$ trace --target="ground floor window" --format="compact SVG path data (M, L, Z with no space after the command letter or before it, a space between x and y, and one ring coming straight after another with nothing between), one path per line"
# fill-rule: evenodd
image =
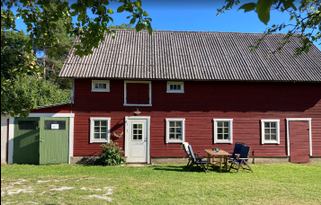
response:
M91 117L90 120L90 143L105 143L109 142L110 136L110 118L101 118Z
M277 119L264 119L266 120L261 120L261 140L262 144L280 144L280 140L279 125L279 120Z
M166 143L180 143L184 142L185 136L185 119L179 118L167 118L166 121Z
M233 142L233 119L213 119L214 123L214 143L228 143L232 144Z

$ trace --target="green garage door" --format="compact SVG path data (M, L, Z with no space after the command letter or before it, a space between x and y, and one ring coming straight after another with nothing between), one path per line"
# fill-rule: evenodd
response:
M40 144L39 149L40 157L39 164L49 164L68 163L68 148L69 144L68 140L69 132L69 118L58 118L42 117L40 120L41 127L40 128Z
M68 163L69 131L69 118L59 118L43 117L41 118L30 118L26 119L22 118L15 118L14 146L13 163L26 164L49 164Z
M15 118L14 135L14 144L13 163L24 164L39 164L39 124L40 118L30 118L26 119L22 118Z

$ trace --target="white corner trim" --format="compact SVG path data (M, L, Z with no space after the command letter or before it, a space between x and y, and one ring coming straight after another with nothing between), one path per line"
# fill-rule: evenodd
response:
M13 157L14 141L14 117L11 117L10 115L9 120L9 129L8 146L8 164L13 164Z
M286 128L287 138L287 155L290 156L290 135L289 137L290 132L289 131L290 121L308 121L309 125L309 148L310 156L312 156L312 128L311 124L312 118L286 118L287 124L286 122L287 126Z
M124 81L124 102L123 106L152 106L152 90L151 81ZM127 83L138 83L149 84L149 104L131 104L127 103Z
M167 118L165 119L166 123L166 143L181 143L185 142L185 118ZM169 122L172 121L181 121L182 123L182 140L170 140L169 137Z
M74 118L75 114L73 113L30 113L28 117L65 117L69 118L69 153L68 162L70 165L70 159L73 155L74 143L73 145L74 133ZM9 120L9 132L8 151L8 164L13 164L14 141L14 121L15 117L10 117Z
M261 142L262 146L264 144L280 144L280 120L278 119L261 119ZM265 135L264 137L265 132L265 128L264 123L267 122L275 122L277 123L276 130L277 128L276 132L277 136L277 140L273 141L272 140L270 141L265 140Z
M106 143L110 142L110 132L111 126L110 128L111 121L110 123L111 119L110 117L90 117L90 143ZM107 134L107 140L95 140L94 137L94 122L95 120L106 121L107 121L107 127L108 125Z
M233 119L216 119L214 118L213 120L214 124L213 128L214 138L214 144L221 143L226 143L233 144ZM218 140L217 137L217 121L230 122L229 124L230 134L230 140L226 141L228 140Z

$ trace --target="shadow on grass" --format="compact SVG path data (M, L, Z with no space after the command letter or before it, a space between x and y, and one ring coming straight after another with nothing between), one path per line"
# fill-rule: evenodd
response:
M159 171L164 171L181 172L196 172L205 173L203 169L199 166L200 167L194 166L190 168L185 165L179 166L170 166L172 165L166 166L160 166L154 165L153 169ZM220 173L232 173L227 170L223 168L222 171L223 172L220 172L220 170L218 166L214 166L216 167L209 167L209 168L206 173L207 173L215 172Z

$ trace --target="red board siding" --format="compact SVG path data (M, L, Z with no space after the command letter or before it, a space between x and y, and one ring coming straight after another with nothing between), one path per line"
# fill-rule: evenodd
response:
M124 126L124 116L132 116L138 107L141 112L140 116L151 116L151 157L165 157L186 156L180 144L166 144L165 118L185 118L185 140L193 145L194 151L201 151L205 155L204 149L215 147L232 152L234 145L228 144L213 144L213 118L220 118L233 119L233 142L244 142L251 147L251 156L283 157L287 156L286 127L286 118L312 118L313 152L313 156L321 156L321 84L283 83L259 83L215 82L184 82L185 93L166 93L166 81L152 81L152 106L143 107L133 106L124 106L124 80L110 80L110 92L103 93L91 92L91 79L75 79L75 103L72 108L75 116L74 156L81 156L92 155L101 151L100 144L89 144L89 117L111 117L111 133L116 132L116 134L125 133ZM260 119L280 119L280 144L269 144L261 145ZM123 137L114 140L124 147L124 134Z
M290 140L290 161L293 163L308 163L309 161L309 131L308 122L300 122L292 121L294 122L290 122L289 136Z

